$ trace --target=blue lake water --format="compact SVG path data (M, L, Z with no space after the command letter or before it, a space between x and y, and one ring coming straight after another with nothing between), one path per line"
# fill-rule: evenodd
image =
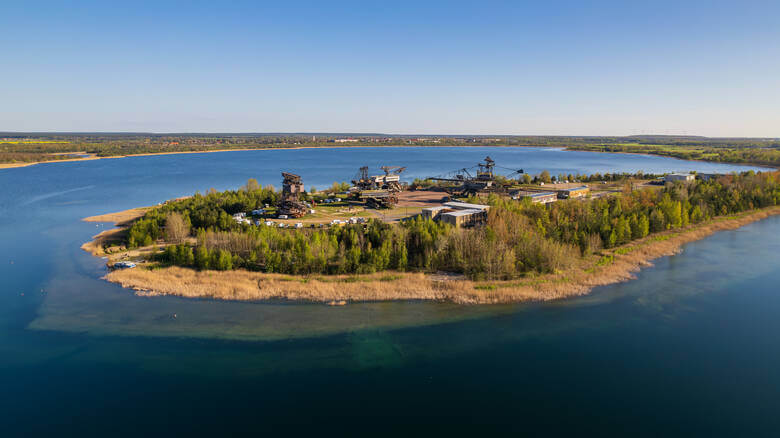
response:
M474 148L348 148L234 152L140 157L48 164L0 171L0 436L81 435L333 434L444 433L462 435L506 430L534 435L709 436L776 436L780 423L776 413L780 395L780 218L776 217L686 245L682 254L661 259L631 282L598 288L590 296L552 303L499 306L462 306L440 303L367 303L335 308L314 304L272 304L219 302L168 297L144 298L102 280L103 262L81 251L78 246L105 227L78 221L87 216L151 204L199 190L236 188L251 177L279 187L281 170L299 173L306 184L322 187L351 179L361 165L408 165L407 180L471 166L489 154L503 167L557 173L702 171L731 172L749 168L655 157L528 148Z

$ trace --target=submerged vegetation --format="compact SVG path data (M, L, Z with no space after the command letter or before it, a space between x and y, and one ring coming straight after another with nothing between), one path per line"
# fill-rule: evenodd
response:
M323 228L285 229L239 223L231 218L233 213L250 211L274 200L279 195L270 187L263 188L251 182L239 190L207 194L170 202L149 211L127 231L127 247L149 246L156 243L169 244L156 257L162 264L188 267L199 270L244 270L295 275L369 274L382 271L447 272L464 274L473 280L507 280L565 270L584 257L598 256L602 265L611 263L610 255L601 252L653 234L704 222L712 218L780 204L780 172L747 172L707 181L668 184L662 189L627 190L615 196L595 199L561 201L547 206L515 201L495 195L471 200L489 204L491 208L485 226L463 229L417 217L396 224L372 220L367 223Z

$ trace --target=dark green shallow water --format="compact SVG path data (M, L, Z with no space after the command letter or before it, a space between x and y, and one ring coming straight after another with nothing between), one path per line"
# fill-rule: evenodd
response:
M142 298L101 280L102 262L80 251L77 246L103 228L77 221L81 217L153 203L199 189L235 187L251 176L275 183L280 169L297 170L315 185L326 186L338 171L347 179L361 163L392 164L395 151L362 149L255 152L151 157L48 165L0 171L0 411L0 436L71 435L330 435L429 434L480 435L499 431L530 435L711 436L777 436L780 426L780 286L780 218L773 218L686 245L682 255L661 259L631 282L599 288L586 297L553 303L506 306L461 306L426 303L353 304L340 309L320 305L237 303L171 298ZM601 167L633 171L737 169L658 158L509 148L489 153L515 167L605 171ZM442 173L485 156L484 148L447 150L453 162L442 162L439 150L409 149L404 164L416 163L419 175Z

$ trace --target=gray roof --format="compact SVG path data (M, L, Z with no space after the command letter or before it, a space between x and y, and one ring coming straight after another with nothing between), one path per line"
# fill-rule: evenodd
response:
M490 207L486 205L473 204L469 203L455 201L445 202L443 206L460 210L467 209L488 210Z
M517 194L520 196L525 196L533 198L537 197L550 196L557 196L557 194L553 192L522 192Z
M455 217L466 216L481 213L485 210L475 209L467 209L465 210L459 210L450 212L442 213L442 216L450 216Z

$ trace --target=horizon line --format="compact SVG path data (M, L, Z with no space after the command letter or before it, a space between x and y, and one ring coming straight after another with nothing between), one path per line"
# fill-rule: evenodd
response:
M219 131L199 132L195 131L187 132L106 131L105 131L0 131L0 136L7 135L138 135L161 136L191 136L200 135L207 136L211 135L224 136L234 135L245 136L267 136L271 135L286 136L328 136L395 137L403 138L408 137L472 137L476 138L491 137L502 137L506 138L515 137L566 138L582 137L587 138L619 138L642 137L690 138L713 139L749 139L780 140L780 137L742 136L710 136L691 134L645 134L611 135L556 134L546 134L542 135L532 134L433 134L398 133L347 132L255 132L248 131L242 132Z

